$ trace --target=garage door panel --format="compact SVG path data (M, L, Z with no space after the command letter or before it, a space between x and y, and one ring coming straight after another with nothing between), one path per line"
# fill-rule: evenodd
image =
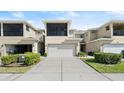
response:
M103 48L103 52L116 53L121 53L122 50L124 50L124 45L104 45Z
M59 57L57 56L62 57L71 57L75 55L75 45L66 45L60 44L58 45L48 45L48 56L53 57Z

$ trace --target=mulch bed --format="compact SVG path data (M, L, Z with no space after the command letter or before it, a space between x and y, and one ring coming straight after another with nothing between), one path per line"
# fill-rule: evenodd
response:
M22 67L27 66L22 63L11 63L13 64L5 65L0 66L3 67Z

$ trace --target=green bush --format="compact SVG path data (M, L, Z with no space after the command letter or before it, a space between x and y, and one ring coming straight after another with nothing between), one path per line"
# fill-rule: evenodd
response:
M26 52L23 54L35 54L32 52Z
M124 57L124 50L122 50L121 52L123 59Z
M38 62L40 62L40 54L36 53L28 53L30 52L24 54L27 54L25 55L25 59L24 64L27 65L32 65Z
M17 62L17 59L18 55L7 55L9 56L5 56L1 57L2 63L4 65L8 65L12 63Z
M93 51L89 51L87 54L90 56L94 56L94 52Z
M47 53L43 53L45 54L42 56L47 57Z
M121 54L109 53L95 53L94 56L96 61L100 63L109 64L116 64L121 61L122 55Z
M87 54L84 52L79 52L78 55L80 57L85 57Z

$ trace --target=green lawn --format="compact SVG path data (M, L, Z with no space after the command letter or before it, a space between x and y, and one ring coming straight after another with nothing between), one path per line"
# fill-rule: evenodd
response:
M0 73L24 73L28 71L28 70L32 68L32 66L26 66L22 67L0 67Z
M80 58L83 60L90 66L96 70L97 71L101 73L124 73L124 62L119 63L117 64L113 64L111 65L94 62L96 61L93 59Z

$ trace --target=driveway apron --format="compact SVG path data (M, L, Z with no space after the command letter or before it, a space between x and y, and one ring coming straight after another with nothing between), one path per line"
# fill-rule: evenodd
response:
M17 78L15 78L15 80L20 81L103 81L110 80L110 79L101 74L97 72L93 69L83 62L78 58L76 57L49 57L45 58L42 62L38 63L35 67L28 72L21 76Z

